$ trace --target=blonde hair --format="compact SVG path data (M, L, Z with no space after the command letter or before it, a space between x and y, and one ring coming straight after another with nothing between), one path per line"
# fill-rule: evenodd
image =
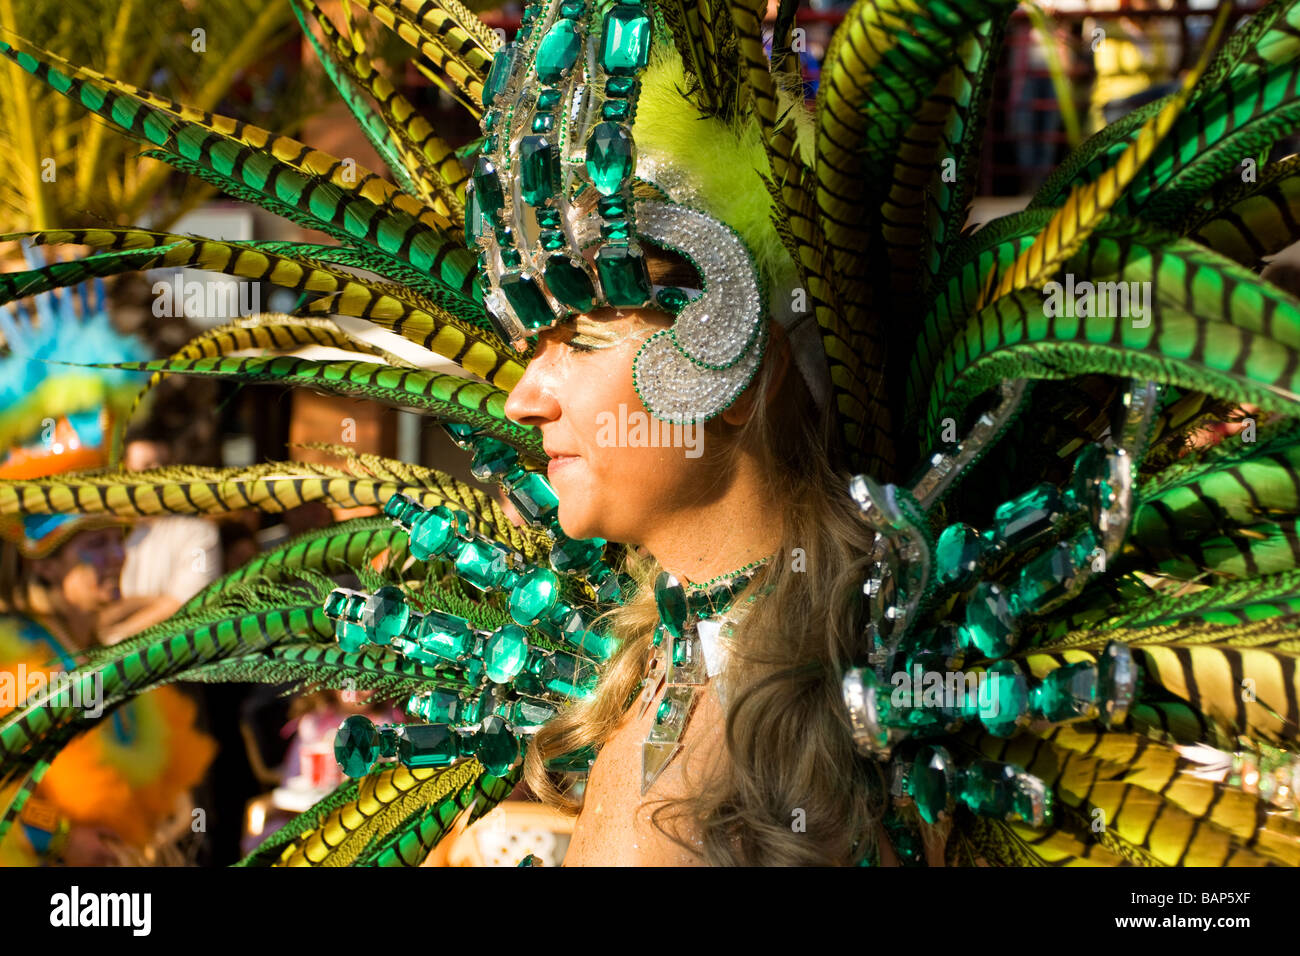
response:
M675 804L664 802L651 814L655 826L673 841L720 865L819 865L856 863L872 850L885 794L878 768L856 756L839 690L842 671L866 652L859 607L871 535L846 492L847 475L836 473L829 459L829 420L816 410L792 363L777 386L778 365L770 351L755 385L755 411L743 427L714 420L706 447L722 448L717 467L726 468L726 456L744 451L757 455L767 480L772 508L781 510L784 530L781 549L741 597L760 595L737 625L727 673L725 751L716 774L699 793ZM617 728L641 678L657 620L651 584L660 569L653 559L629 557L627 568L639 587L627 604L611 616L611 630L622 644L604 671L593 699L562 712L540 731L529 748L523 773L533 792L546 803L575 812L581 805L561 791L545 767L546 760L605 742ZM697 839L694 846L660 819L666 813L688 821ZM802 831L791 824L802 817Z

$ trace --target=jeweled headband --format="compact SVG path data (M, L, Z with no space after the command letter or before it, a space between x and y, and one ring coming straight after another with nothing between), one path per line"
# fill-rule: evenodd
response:
M651 57L652 11L643 3L621 2L597 10L586 0L551 0L527 6L516 41L497 52L483 93L485 142L472 176L466 203L467 244L480 250L480 270L487 306L502 336L522 349L530 337L572 316L602 307L654 307L677 316L673 326L652 335L635 356L634 383L649 411L661 420L680 423L710 420L734 402L760 366L767 338L765 292L752 253L734 229L688 204L690 193L669 157L638 156L632 134L643 73ZM699 291L653 285L641 241L676 252L692 263L701 278Z

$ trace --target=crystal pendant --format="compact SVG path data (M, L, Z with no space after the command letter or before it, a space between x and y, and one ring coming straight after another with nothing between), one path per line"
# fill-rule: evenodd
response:
M654 586L654 596L661 624L674 639L681 638L688 613L688 607L684 589L674 576L667 572L660 572Z
M634 166L632 137L628 129L618 122L605 121L597 125L589 135L586 146L586 169L593 184L601 195L608 196L618 193L630 176Z
M361 715L354 715L347 718L342 724L336 734L333 747L336 760L343 773L350 778L358 778L366 775L380 757L380 735L372 721Z

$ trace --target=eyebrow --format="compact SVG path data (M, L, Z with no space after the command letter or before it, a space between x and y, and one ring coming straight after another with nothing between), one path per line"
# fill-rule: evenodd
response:
M608 324L581 316L575 318L573 328L575 336L580 336L585 339L592 339L612 345L626 337L626 333L615 332Z

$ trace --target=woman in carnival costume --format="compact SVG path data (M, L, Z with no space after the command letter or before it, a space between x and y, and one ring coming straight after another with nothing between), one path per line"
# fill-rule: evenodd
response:
M112 705L171 679L289 681L366 690L403 702L409 721L389 727L350 717L335 748L349 782L249 855L246 865L417 865L459 819L478 819L523 776L544 800L563 803L587 775L569 863L1297 864L1297 675L1300 301L1257 276L1261 260L1293 241L1300 184L1294 159L1241 171L1297 125L1298 5L1279 0L1213 43L1179 91L1126 117L1076 149L1022 211L965 234L993 68L1013 1L858 2L828 48L815 111L794 100L793 2L780 5L770 61L756 3L532 2L508 47L455 0L365 0L370 15L409 44L422 68L481 120L468 168L371 62L360 36L295 0L310 42L395 181L288 139L133 88L25 44L0 46L13 61L146 144L151 154L336 241L222 242L132 228L38 232L29 238L94 246L79 268L98 275L158 266L194 266L272 282L309 295L298 315L261 317L209 333L170 359L129 367L312 387L416 409L441 422L527 522L520 528L482 491L413 464L353 454L342 468L293 464L73 476L0 485L4 512L141 514L287 508L309 499L385 510L302 537L207 588L176 615L92 662ZM86 721L53 702L36 700L0 726L0 758L10 779ZM347 334L329 315L361 316L458 362L464 378L422 371ZM1188 437L1246 404L1260 411L1238 436L1209 447ZM351 348L355 362L225 355L290 349L307 342ZM6 299L62 283L48 267L2 277Z

